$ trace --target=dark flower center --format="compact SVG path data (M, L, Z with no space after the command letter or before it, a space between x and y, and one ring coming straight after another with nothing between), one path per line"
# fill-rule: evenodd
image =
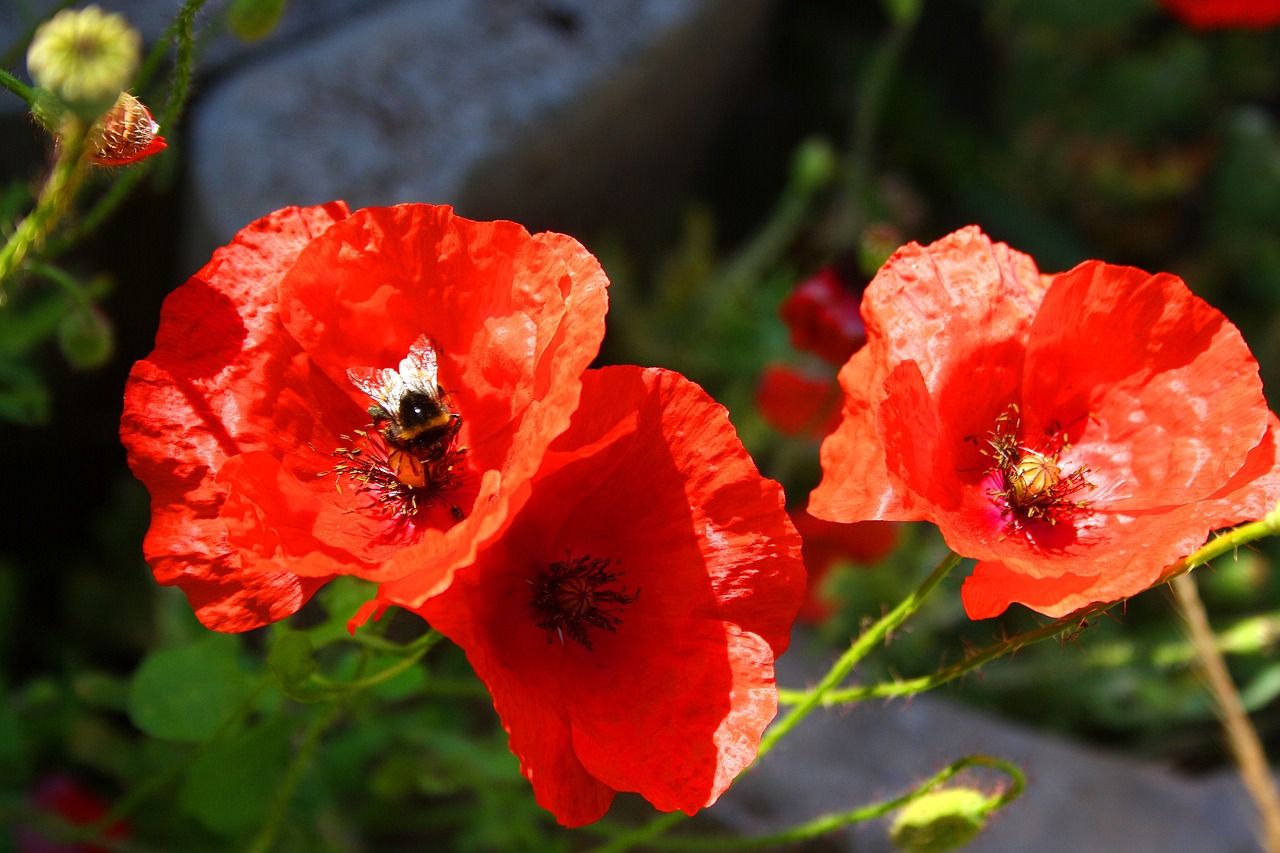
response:
M639 590L629 595L625 586L611 588L624 573L609 570L612 561L586 555L573 560L567 553L566 560L552 563L544 573L531 583L533 590L531 605L540 619L536 624L548 632L548 642L558 635L563 643L565 635L591 650L592 644L588 634L588 628L599 628L614 632L622 620L618 615L624 606L638 600Z
M981 451L995 463L987 472L996 486L988 492L1012 528L1017 531L1026 521L1041 521L1053 526L1088 508L1088 502L1079 496L1095 487L1087 478L1089 471L1084 465L1064 474L1061 456L1069 446L1062 428L1055 424L1036 442L1019 442L1020 418L1016 404L997 417L995 430L989 432Z

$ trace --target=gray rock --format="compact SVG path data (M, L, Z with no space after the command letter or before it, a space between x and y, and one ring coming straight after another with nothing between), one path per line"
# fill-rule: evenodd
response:
M1256 815L1235 774L1227 771L1193 779L1160 765L1080 745L956 705L945 699L926 694L906 701L864 702L847 709L817 710L718 802L707 815L747 834L767 833L827 812L844 811L902 794L946 765L966 755L987 754L1017 763L1027 775L1026 793L996 815L983 833L965 851L978 853L1257 853ZM811 684L824 674L827 656L816 652L810 637L797 635L795 648L779 661L779 683L794 686ZM889 853L887 818L835 836L829 849L876 853ZM969 778L982 790L993 790L1003 776L976 770Z
M554 228L580 234L606 223L626 228L684 183L764 20L769 0L452 0L388 4L237 72L208 90L195 112L190 142L192 254L200 259L251 220L281 206L345 199L352 207L419 201L451 204L468 217L516 219L533 229Z

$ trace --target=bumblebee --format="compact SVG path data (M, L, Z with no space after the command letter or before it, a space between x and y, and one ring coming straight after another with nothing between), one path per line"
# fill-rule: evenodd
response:
M430 468L453 452L452 445L462 425L461 415L451 411L448 394L438 381L438 358L433 340L425 334L416 340L397 369L361 367L348 369L348 379L375 402L367 410L375 428L391 448L409 456Z

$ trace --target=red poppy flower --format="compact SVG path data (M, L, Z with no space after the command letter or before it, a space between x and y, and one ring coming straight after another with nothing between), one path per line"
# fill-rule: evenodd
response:
M1256 363L1236 328L1174 277L1091 261L1056 276L1041 276L1031 259L969 227L924 248L912 243L897 252L873 280L863 302L869 343L843 367L839 379L846 395L843 423L822 447L823 479L811 498L810 512L832 520L928 520L938 525L953 551L980 560L962 592L966 610L973 619L994 616L1016 601L1054 617L1140 592L1161 580L1163 568L1199 548L1211 530L1264 515L1280 498L1273 421L1262 394Z
M567 426L580 392L580 378L602 340L607 281L596 260L569 236L529 233L513 222L470 222L445 207L412 205L356 211L335 202L324 207L280 210L251 225L165 301L155 351L134 367L126 390L122 434L131 467L152 493L152 523L143 547L160 583L181 586L206 626L225 631L243 631L289 616L326 580L345 573L382 581L430 562L443 585L454 565L428 559L447 552L466 563L477 541L498 531L551 440Z
M804 510L792 510L790 516L803 541L802 551L808 580L807 594L799 613L799 618L810 623L822 623L834 613L836 603L822 594L823 581L833 568L842 562L869 564L879 561L892 551L898 540L898 525L887 522L869 521L853 523L840 523L817 518Z
M1280 25L1280 0L1161 0L1167 10L1195 29L1235 28L1254 29L1265 29Z
M52 775L43 780L32 795L32 803L38 810L54 813L70 823L79 826L91 824L102 818L108 811L108 804L70 777L62 775ZM15 828L15 839L18 853L103 853L110 849L115 849L129 838L130 830L126 821L116 821L102 831L101 837L111 847L88 843L63 843L50 840L30 826L20 825Z
M859 311L862 288L854 285L849 275L835 266L827 266L799 284L780 306L779 313L789 329L791 344L797 350L814 353L835 366L841 366L865 341L865 331Z
M763 370L756 395L756 407L766 422L784 435L821 437L831 433L839 424L842 395L833 375L828 377L814 377L794 368L783 365L770 365Z
M584 375L581 403L568 430L553 443L529 497L502 536L490 539L447 589L426 600L411 576L379 587L379 604L409 606L461 646L487 686L539 803L569 827L589 823L604 815L617 791L639 792L659 809L691 812L711 804L755 757L761 733L777 711L773 661L785 649L805 585L799 538L787 517L779 485L760 476L722 409L694 384L669 371L612 366Z

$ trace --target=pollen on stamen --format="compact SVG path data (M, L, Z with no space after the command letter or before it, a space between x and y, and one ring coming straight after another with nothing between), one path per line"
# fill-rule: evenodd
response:
M548 631L548 643L558 636L563 640L566 635L589 650L594 649L587 629L594 628L603 629L613 633L622 622L620 615L624 606L637 601L640 591L629 594L625 586L610 588L624 573L609 568L613 561L607 558L593 558L588 554L573 560L567 553L566 560L552 563L541 577L530 583L533 589L531 604L534 611L543 617L535 624Z
M995 429L988 433L981 451L995 462L988 472L996 486L988 492L1013 531L1021 530L1025 522L1038 521L1054 525L1088 509L1089 503L1079 496L1095 487L1088 479L1089 471L1086 465L1064 474L1061 456L1070 446L1061 427L1051 427L1037 442L1019 442L1020 420L1017 406L1013 405L996 419Z
M448 501L448 494L459 489L462 483L461 461L467 451L465 447L454 448L439 460L423 461L393 448L388 448L378 435L365 430L354 430L354 435L342 434L340 438L349 444L333 449L332 455L342 460L329 471L320 472L321 477L330 473L335 475L336 487L341 490L345 481L358 492L368 494L386 512L398 518L412 518L422 510L441 504L447 504L455 521L463 520L462 510Z

